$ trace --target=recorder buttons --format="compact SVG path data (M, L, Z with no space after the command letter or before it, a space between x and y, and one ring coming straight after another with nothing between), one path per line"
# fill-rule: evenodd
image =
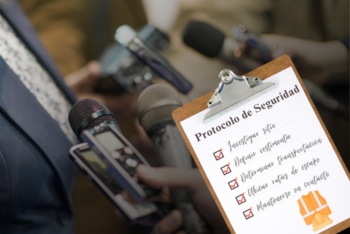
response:
M113 153L112 151L112 156L114 159L118 159L122 156L121 155L118 151L114 151Z
M138 165L138 162L135 160L131 158L127 158L129 159L126 159L126 163L129 167L134 168Z
M132 148L126 147L125 146L124 151L125 153L129 155L132 155L133 153L134 152L130 149Z

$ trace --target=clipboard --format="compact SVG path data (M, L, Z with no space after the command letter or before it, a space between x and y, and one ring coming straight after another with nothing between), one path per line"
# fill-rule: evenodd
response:
M236 233L229 221L228 217L223 208L205 172L181 124L181 121L185 120L202 111L208 108L208 102L211 98L215 92L215 90L187 104L182 107L175 110L172 115L178 128L181 133L184 140L193 158L196 163L201 174L225 221L231 233ZM255 77L259 77L263 80L276 74L290 67L292 68L310 103L327 137L331 144L333 149L337 156L349 180L350 180L350 175L341 157L322 120L309 95L293 63L291 59L288 55L284 55L259 68L248 73L246 76ZM323 234L337 233L349 227L350 227L350 218L322 232Z

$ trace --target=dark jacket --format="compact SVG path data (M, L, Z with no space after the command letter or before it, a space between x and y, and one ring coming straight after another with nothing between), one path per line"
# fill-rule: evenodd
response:
M73 233L72 208L69 194L72 186L76 170L74 165L70 160L68 154L69 149L72 145L57 123L38 102L35 97L23 84L0 56L0 230L0 234L15 233L33 233L38 234L45 233L66 234ZM70 102L75 103L74 93L65 85L60 74L40 43L36 34L21 11L16 2L9 0L0 0L0 13L11 25L17 34L36 57L43 67L51 76Z

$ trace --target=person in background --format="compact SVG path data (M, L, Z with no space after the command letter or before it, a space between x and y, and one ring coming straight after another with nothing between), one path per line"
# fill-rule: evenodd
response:
M270 32L275 35L266 35L262 38L268 43L275 46L276 50L273 53L274 57L278 56L282 53L290 55L296 64L299 72L302 77L320 85L340 85L349 83L349 1L345 0L335 0L331 1L327 0L313 1L298 0L294 1L286 0L274 0L271 12L271 22L272 28Z

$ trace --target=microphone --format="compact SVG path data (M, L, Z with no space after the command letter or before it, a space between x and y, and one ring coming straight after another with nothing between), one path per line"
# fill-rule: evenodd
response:
M191 156L183 139L172 117L172 112L182 105L177 93L167 85L155 84L144 90L139 96L137 106L138 117L140 124L152 141L156 151L165 166L183 169L188 169L192 168ZM184 228L187 233L192 234L199 234L210 233L210 232L205 222L196 211L192 204L188 193L183 189L173 189L172 192L176 205L182 213L184 222Z
M137 179L136 168L139 164L150 165L143 157L122 134L113 114L103 105L94 99L87 98L77 102L72 108L69 113L68 119L73 131L82 142L87 142L92 149L104 160L108 160L111 165L111 172L120 185L131 194L136 201L141 202L148 198L159 194L159 191L148 187Z
M94 88L94 92L105 93L110 93L110 94L122 92L124 91L129 92L136 90L142 90L148 86L153 84L159 77L153 72L151 68L138 59L132 52L117 42L114 42L104 49L98 60L101 66L102 77ZM138 30L138 36L160 52L164 51L170 46L170 38L163 32L157 28L149 24L147 24Z
M184 31L183 35L183 39L184 43L193 49L202 54L208 57L213 58L217 57L222 60L231 64L232 64L241 69L248 71L252 70L262 65L263 63L251 58L246 56L242 58L244 48L244 44L238 42L231 37L226 36L223 32L216 28L206 23L199 21L193 21L195 20L189 22Z
M127 25L124 25L119 27L116 31L115 36L115 40L134 54L144 63L150 67L161 77L167 81L171 84L182 93L187 94L192 88L192 84L170 65L165 58L156 51L158 50L155 49L142 39L138 35L132 28Z
M74 104L69 113L68 117L70 125L72 129L76 136L80 139L81 132L85 129L91 129L103 123L107 123L112 124L120 131L119 126L114 116L104 105L99 102L95 100L90 98L86 98L79 101Z
M88 98L79 101L73 106L69 113L69 122L75 134L83 141L88 142L71 147L70 154L73 160L81 169L124 215L130 221L140 220L151 216L161 221L174 207L164 203L154 201L154 198L159 195L160 190L155 190L148 187L139 180L135 170L139 164L149 165L147 161L142 156L121 133L118 124L113 115L104 105L93 99ZM124 190L128 191L130 194L138 203L131 203L125 202L120 193Z

